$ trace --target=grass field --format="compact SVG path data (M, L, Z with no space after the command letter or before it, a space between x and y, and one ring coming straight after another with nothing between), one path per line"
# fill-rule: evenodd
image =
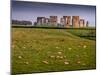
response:
M89 30L82 29L84 30L76 29L51 29L33 28L12 28L12 51L11 49L12 55L12 62L11 60L12 68L12 74L30 73L42 72L46 72L63 71L79 70L90 69L95 69L96 67L96 48L95 33L95 29L87 29Z

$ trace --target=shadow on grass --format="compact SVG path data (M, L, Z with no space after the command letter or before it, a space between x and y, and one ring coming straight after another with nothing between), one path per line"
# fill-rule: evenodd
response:
M91 27L83 28L74 28L70 27L72 28L60 27L45 27L33 26L19 26L15 25L17 26L12 26L12 28L36 28L49 29L77 29L81 30L84 29L82 30L86 29L84 30L93 29L94 31L95 27Z

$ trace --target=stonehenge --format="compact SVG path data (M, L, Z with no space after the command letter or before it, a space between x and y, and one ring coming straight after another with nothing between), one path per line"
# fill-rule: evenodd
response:
M89 25L89 21L84 21L86 20L79 17L81 16L62 16L60 19L60 23L58 23L58 17L56 16L50 16L49 18L45 17L37 17L36 21L34 23L33 22L34 26L39 26L37 25L43 26L41 25L45 26L43 25L49 26L47 25L51 26L58 27L73 28L82 28L90 26ZM12 20L12 24L25 25L32 25L32 23L31 21L23 21L25 20L21 21L17 20Z

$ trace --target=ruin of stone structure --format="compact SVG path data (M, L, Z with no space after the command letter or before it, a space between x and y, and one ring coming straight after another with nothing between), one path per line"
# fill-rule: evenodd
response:
M89 22L87 20L86 22L86 27L90 26L89 25Z
M79 27L81 28L81 27L88 27L89 23L88 21L86 23L84 19L80 19L80 17L79 16L72 16L72 19L71 19L71 16L63 16L62 18L60 18L60 24L56 22L58 21L58 19L57 16L50 16L50 18L46 18L46 17L37 17L37 22L36 23L37 25L50 25L50 26L60 26L60 27L67 27L68 29L69 27L73 27L73 28L79 28ZM72 23L71 22L72 22ZM72 24L72 25L71 25Z
M64 25L64 18L61 18L60 21L60 23L63 27Z
M37 17L37 24L39 25L43 25L45 22L45 17Z
M79 28L79 16L72 16L72 22L73 28Z
M63 16L64 20L64 24L66 28L67 26L69 29L70 26L71 16Z
M49 23L49 18L45 18L45 24L48 25Z
M80 19L79 24L80 27L85 27L85 20L84 19Z
M57 25L57 16L50 16L50 24L54 26Z

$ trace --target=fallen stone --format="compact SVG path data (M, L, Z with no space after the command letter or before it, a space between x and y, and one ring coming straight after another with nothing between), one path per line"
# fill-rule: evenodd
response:
M86 48L88 46L84 45L83 48Z
M51 57L50 55L50 58L54 58L56 57L52 55Z
M70 50L72 50L72 48L67 48Z
M57 59L61 57L60 56L56 56Z
M79 64L82 62L78 61L76 62Z
M60 56L60 59L63 59L63 56Z
M30 62L25 62L26 65L30 64L28 63Z
M19 59L23 58L21 57L23 56L18 56Z
M49 64L48 61L41 61L45 64Z
M55 47L58 49L60 47Z
M70 63L66 61L65 60L64 64L67 65Z
M63 52L58 52L59 55L63 54L61 53Z

